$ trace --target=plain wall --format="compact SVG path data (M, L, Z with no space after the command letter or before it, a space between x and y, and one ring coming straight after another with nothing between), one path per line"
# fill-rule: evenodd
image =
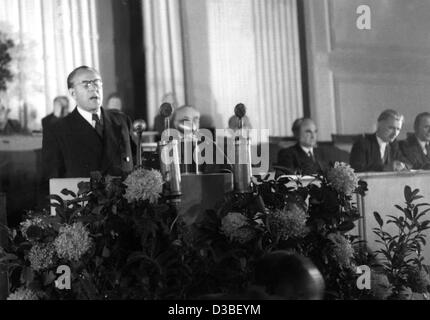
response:
M394 109L404 114L406 118L404 129L399 138L404 138L407 131L413 131L413 120L418 113L429 110L430 92L430 20L428 16L430 9L430 2L419 0L393 0L387 1L369 0L364 3L360 0L324 0L320 1L304 0L306 32L309 72L310 113L318 124L321 140L330 140L331 133L346 134L354 134L374 131L376 127L376 118L385 109ZM371 30L359 30L356 25L357 17L357 7L364 4L369 5L371 14Z

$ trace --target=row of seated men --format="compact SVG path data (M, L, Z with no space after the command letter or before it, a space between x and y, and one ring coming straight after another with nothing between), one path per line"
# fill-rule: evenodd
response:
M430 113L424 112L417 115L414 124L414 133L410 135L404 140L400 141L396 140L402 129L405 117L395 110L388 109L382 112L377 119L377 129L375 133L362 135L354 143L350 154L349 163L356 172L371 172L417 170L430 170ZM279 151L277 165L284 173L310 175L326 169L329 165L327 157L317 145L317 128L313 120L308 118L296 119L293 125L292 130L297 142L294 146Z

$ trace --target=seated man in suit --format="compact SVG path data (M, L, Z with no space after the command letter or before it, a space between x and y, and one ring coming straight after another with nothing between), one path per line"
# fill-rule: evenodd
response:
M52 113L42 119L42 131L50 130L49 129L48 127L52 126L55 122L64 117L68 114L69 110L69 101L67 97L65 96L58 96L54 99L53 103L53 107L54 109Z
M20 134L24 133L24 132L20 124L17 120L9 119L9 114L10 110L4 106L0 99L0 135L9 135Z
M278 161L277 165L286 168L283 169L284 173L289 174L310 175L315 174L323 170L328 166L322 155L320 150L317 146L317 127L313 120L309 118L299 118L293 123L292 130L297 143L293 146L279 151L278 156Z
M55 178L74 178L89 177L91 172L96 171L117 176L131 172L133 168L133 151L135 151L135 145L131 131L131 121L126 115L117 110L106 110L102 108L103 94L103 85L101 77L98 71L86 66L81 66L70 73L67 80L69 92L76 103L76 107L73 112L56 122L50 130L50 134L44 135L42 146L42 159L44 167L44 179Z
M172 117L173 128L176 129L179 134L179 138L181 141L181 173L192 173L196 172L196 168L193 154L195 153L195 144L191 141L198 141L199 150L197 154L201 155L206 162L198 166L198 171L201 173L215 173L231 169L231 167L228 163L224 152L215 143L212 133L208 130L200 129L200 112L192 106L185 105L176 109L173 114ZM208 158L206 152L212 152L212 157ZM203 140L202 138L203 132L207 134ZM221 158L224 163L217 163Z
M412 169L421 170L430 170L430 112L419 113L416 118L414 124L414 134L410 136L405 140L399 142L400 149L404 157L411 163Z
M350 165L358 172L400 171L408 169L408 163L401 153L396 139L402 128L404 117L396 111L388 109L382 112L378 118L377 129L376 133L363 135L353 145L350 156Z
M118 93L114 92L115 93L111 93L108 97L106 107L108 109L113 109L121 111L123 111L123 106L121 97Z

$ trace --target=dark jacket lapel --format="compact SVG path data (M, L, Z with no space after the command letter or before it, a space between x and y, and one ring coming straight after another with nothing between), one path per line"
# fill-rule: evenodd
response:
M121 153L119 141L121 141L121 125L115 121L115 118L111 116L110 112L106 112L102 107L104 134L103 138L104 142L104 154L102 162L102 171L105 172L111 165L113 161L114 157Z
M415 135L411 135L413 136L408 137L409 143L413 148L412 149L416 151L417 155L419 155L421 159L420 158L420 162L425 162L425 159L430 157L430 155L425 155L419 142L418 141L417 137Z
M371 161L373 162L382 168L384 165L381 156L379 142L378 144L376 133L370 135L369 139L371 143L370 146L371 147L370 154L373 159Z

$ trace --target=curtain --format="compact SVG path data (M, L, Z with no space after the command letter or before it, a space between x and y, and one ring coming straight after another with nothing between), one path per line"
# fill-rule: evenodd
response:
M254 31L255 30L256 69L258 105L258 116L261 120L260 125L271 130L270 135L275 136L292 136L291 127L295 119L303 116L302 82L301 75L300 50L298 37L299 33L298 26L297 0L253 0Z
M181 105L185 103L185 89L183 51L183 43L181 19L181 0L142 0L143 4L142 8L143 12L144 44L146 63L147 102L149 128L154 126L154 118L158 114L159 108L162 102L169 102L176 106Z
M11 110L11 117L19 118L22 124L32 130L41 129L41 118L53 111L53 99L59 95L67 95L66 77L76 67L85 64L99 69L98 38L96 15L96 0L0 0L0 30L4 31L14 40L17 45L13 53L13 67L16 77L9 87L5 97L3 97Z
M297 9L297 0L204 0L144 0L144 12L145 44L147 62L147 76L150 116L151 120L159 105L165 92L174 92L179 95L181 104L184 91L186 95L186 102L195 106L204 114L209 116L217 128L225 128L236 104L240 102L246 104L253 128L270 129L270 135L291 136L291 124L297 118L303 116L303 108Z

